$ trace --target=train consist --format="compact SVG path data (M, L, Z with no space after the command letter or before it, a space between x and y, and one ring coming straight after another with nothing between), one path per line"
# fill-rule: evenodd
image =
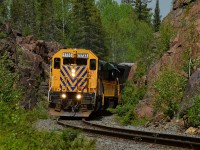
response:
M52 57L50 68L50 75L48 97L49 105L49 109L50 115L57 116L89 117L93 113L97 112L97 111L111 107L116 107L117 104L121 103L120 88L120 80L119 82L120 71L114 64L105 62L98 59L96 55L89 50L81 49L62 49L55 53Z

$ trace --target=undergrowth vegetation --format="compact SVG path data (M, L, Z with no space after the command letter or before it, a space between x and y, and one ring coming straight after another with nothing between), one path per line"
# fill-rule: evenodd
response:
M188 121L189 125L194 126L196 127L200 125L200 98L198 97L197 97L193 99L194 103L194 105L189 109L187 113L188 119Z
M40 118L46 118L47 116L44 111L44 104L40 103L37 107L32 110L25 110L20 106L20 102L22 91L16 84L18 77L17 73L10 73L8 63L5 63L6 58L5 56L0 58L0 64L0 109L0 149L2 150L6 149L15 150L33 150L37 149L38 150L43 149L41 150L58 149L81 149L85 150L90 149L95 149L95 141L88 141L83 137L79 137L78 131L75 131L71 129L56 130L48 131L39 131L34 127L34 123Z
M158 50L162 53L168 51L170 48L170 41L173 37L175 33L173 28L169 21L166 21L165 23L160 26L160 31L159 29L160 36L157 41Z
M154 81L154 85L153 86L155 90L155 102L154 107L155 105L156 110L163 112L168 116L172 118L173 117L177 114L178 107L182 97L183 97L183 93L186 85L186 78L175 72L175 71L168 67L168 68L162 70L158 76L158 78Z
M146 86L144 85L139 85L137 86L135 85L131 82L127 82L122 92L123 105L118 105L116 109L108 109L112 112L117 114L116 119L119 123L124 125L129 124L137 125L142 124L144 124L144 120L141 120L139 119L134 111L137 104L138 104L139 100L141 100L146 92Z

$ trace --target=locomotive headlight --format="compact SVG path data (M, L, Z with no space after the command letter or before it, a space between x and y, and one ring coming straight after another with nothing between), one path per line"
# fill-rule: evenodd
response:
M79 101L80 100L82 96L80 95L82 94L77 94L76 97Z
M72 72L72 77L75 77L75 73Z
M75 71L76 73L75 69L73 69L71 70L72 74L71 73L72 77L75 77Z
M62 93L61 96L61 98L66 99L67 95L64 93Z
M75 73L75 69L72 69L71 72L74 73Z

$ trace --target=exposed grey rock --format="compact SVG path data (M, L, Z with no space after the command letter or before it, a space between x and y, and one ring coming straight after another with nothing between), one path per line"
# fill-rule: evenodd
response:
M200 96L200 71L198 70L196 71L191 75L188 83L184 93L184 96L180 104L180 106L179 113L182 114L189 108L193 106L194 105L193 98L198 97Z
M19 33L18 33L11 28L9 24L5 24L7 25L3 25L1 31L5 33L6 36L0 40L0 55L7 54L10 61L9 65L10 71L19 73L19 79L18 84L22 89L24 94L21 103L24 108L31 108L35 106L41 99L43 97L47 95L48 91L49 66L50 57L57 51L62 47L56 42L46 42L41 40L37 40L34 36L30 35L31 36L24 37Z

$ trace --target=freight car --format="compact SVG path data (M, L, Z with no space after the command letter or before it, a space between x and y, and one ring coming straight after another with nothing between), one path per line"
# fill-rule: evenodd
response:
M55 53L52 57L50 67L50 75L48 97L49 105L49 109L50 115L57 116L89 117L93 113L95 113L100 110L105 109L109 107L114 107L121 102L120 97L120 88L119 81L118 77L119 71L113 64L102 61L100 61L96 55L92 51L83 49L62 49Z

